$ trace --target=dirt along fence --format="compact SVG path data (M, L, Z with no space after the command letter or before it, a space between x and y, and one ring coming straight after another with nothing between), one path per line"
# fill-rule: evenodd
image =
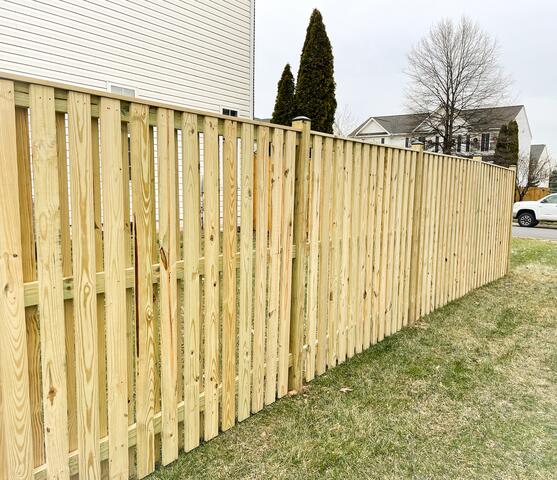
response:
M290 128L34 80L0 74L0 478L83 478L147 476L158 462L166 464L260 410L309 381L430 312L507 272L514 171L473 160L359 142L311 132L309 120L297 120Z

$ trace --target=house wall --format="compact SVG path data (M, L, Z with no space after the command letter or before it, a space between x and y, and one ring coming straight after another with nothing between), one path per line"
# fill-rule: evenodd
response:
M3 0L0 9L2 20L0 24L0 70L108 91L114 85L135 89L137 97L173 103L193 108L221 112L223 107L238 110L240 116L253 117L254 15L254 0L130 0L125 2L97 0L78 2L66 0Z
M516 118L517 123L519 132L519 158L529 159L530 155L530 150L532 141L532 137L526 114L524 108L522 108Z
M406 137L402 136L392 135L384 135L375 137L366 136L362 136L358 135L356 138L363 140L369 143L381 144L381 139L384 139L384 145L390 145L400 147L405 147L406 143L405 141Z

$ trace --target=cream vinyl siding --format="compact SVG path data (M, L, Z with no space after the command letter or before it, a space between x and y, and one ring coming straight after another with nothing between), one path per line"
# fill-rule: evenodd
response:
M109 91L112 85L135 90L137 97L173 103L194 108L219 112L224 108L238 110L240 116L253 117L254 13L254 0L120 0L112 1L92 0L88 1L48 0L0 0L0 11L2 18L0 25L0 70Z

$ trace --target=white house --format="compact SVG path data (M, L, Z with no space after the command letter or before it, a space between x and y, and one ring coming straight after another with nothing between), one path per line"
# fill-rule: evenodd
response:
M0 5L0 71L8 72L176 104L192 108L253 118L254 102L254 0L91 0L87 1L53 0L1 0Z
M482 155L487 161L494 153L498 133L502 125L516 120L519 131L519 158L529 159L532 139L532 134L524 106L518 105L477 109L472 111L467 111L465 120L461 119L458 130L454 139L456 154L464 156ZM374 143L393 145L401 147L409 147L413 141L421 141L425 144L425 148L430 151L441 151L440 139L431 130L428 123L429 113L409 114L370 117L351 133L350 136Z
M549 188L549 178L551 171L554 167L552 160L549 155L549 154L546 144L535 144L531 145L530 156L531 166L535 173L535 177L540 180L539 187L545 188ZM528 178L528 172L521 173L520 168L517 173L519 181L520 182L524 183L524 180Z

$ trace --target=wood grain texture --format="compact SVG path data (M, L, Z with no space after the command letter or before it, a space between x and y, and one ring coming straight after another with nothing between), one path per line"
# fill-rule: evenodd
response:
M344 175L335 172L342 172L344 168L344 161L343 142L337 138L334 142L334 149L333 168L334 176L333 180L334 186L332 200L333 207L332 216L331 235L332 239L331 246L331 273L329 278L328 295L329 300L328 311L328 333L327 364L328 368L333 368L337 362L339 322L340 297L342 280L341 274L342 264L342 250L343 214L344 186Z
M364 329L365 319L364 315L365 287L367 244L368 203L370 184L370 147L367 145L362 145L362 149L360 162L361 164L360 179L359 217L357 279L357 298L355 322L355 350L357 354L363 352L364 338Z
M216 118L204 117L204 209L205 270L205 304L204 327L205 332L204 381L205 402L204 425L204 438L207 442L218 434L219 421L218 397L217 390L219 383L219 327L220 323L219 292L220 284L218 263L220 226L219 211L219 168L218 145L218 126Z
M363 317L364 317L363 348L366 349L371 345L374 337L373 308L374 299L373 296L373 278L374 272L373 267L374 261L376 209L377 185L378 154L376 146L370 146L369 188L368 203L366 207L367 223L367 241L365 263L365 275Z
M184 283L184 419L185 423L184 434L184 450L189 451L199 445L200 435L200 406L199 402L200 384L201 284L199 262L201 243L200 166L199 137L197 127L197 116L190 114L183 114L181 123L182 135L184 224L189 226L183 229Z
M236 366L236 325L237 309L236 305L237 287L236 257L237 253L237 186L238 182L237 147L237 123L227 120L224 124L223 169L223 295L222 303L223 307L222 356L222 384L221 427L224 431L234 426L236 413L236 395L235 388ZM250 225L247 231L252 231ZM242 214L242 225L244 223Z
M283 161L284 135L282 130L274 129L272 140L271 171L271 228L270 251L270 276L266 350L265 357L266 365L265 388L265 406L275 402L276 396L277 360L279 317L279 304L281 284L281 251L281 214L283 179Z
M289 389L298 391L302 388L303 352L303 336L305 316L305 291L307 268L306 262L307 252L305 248L299 248L292 267L292 300L291 317L288 321L291 329L290 336L290 350L293 356L293 366L288 373L288 383ZM310 168L310 140L311 122L307 120L293 121L293 127L300 129L297 159L295 159L294 202L293 242L297 245L306 245L307 239L307 222L309 178Z
M287 131L285 137L283 179L284 177L281 235L281 279L279 325L277 394L280 399L288 392L289 382L289 357L291 333L290 325L291 321L292 297L292 273L293 235L295 184L296 138L295 132Z
M270 180L269 176L270 160L269 147L270 149L269 128L259 127L257 136L256 175L256 206L256 240L254 310L253 328L252 389L252 412L256 413L262 409L264 404L264 368L265 358L264 354L265 336L265 330L267 315L268 228L269 216L268 206L270 197Z
M104 238L104 257L106 290L105 297L107 375L107 399L109 446L109 473L112 478L126 478L128 474L128 440L127 433L128 423L127 320L127 307L125 275L126 262L125 215L124 200L125 186L122 159L122 142L119 101L102 98L100 108L101 148L103 184Z
M339 309L339 323L338 336L337 363L342 363L346 360L347 352L347 333L349 313L349 284L350 262L350 249L351 241L350 237L351 219L352 174L352 144L349 142L344 142L343 151L343 169L341 173L344 178L343 194L342 247L341 270L341 285Z
M254 181L254 134L252 125L242 124L241 155L241 221L242 227L240 233L240 301L239 334L238 340L239 350L238 375L239 379L238 390L238 422L248 418L250 414L251 394L252 328L253 304L253 203ZM230 206L230 217L236 219L237 212L236 207L236 196L234 196L234 204Z
M381 147L378 147L377 157L378 156L376 188L377 192L376 197L375 220L373 259L373 278L372 289L373 293L372 304L372 324L371 343L374 344L379 340L379 336L381 312L381 274L382 258L384 255L382 231L383 233L383 203L385 180L385 166L386 162L385 153L385 149Z
M389 149L386 153L384 181L383 185L382 219L381 234L381 263L379 273L381 283L378 288L379 294L378 329L378 341L382 341L386 334L385 328L387 315L388 303L387 286L388 282L389 262L389 255L393 253L389 251L390 239L389 233L390 229L389 215L391 207L391 196L393 151Z
M15 114L16 122L18 184L21 234L23 282L36 281L35 235L33 220L32 176L30 158L29 131L29 117L27 109L16 108ZM29 386L34 459L34 466L38 466L45 462L41 397L40 332L38 310L36 306L25 308Z
M320 197L322 166L322 139L319 135L314 135L312 140L311 177L311 184L309 192L309 223L308 221L309 237L308 275L307 296L307 311L305 339L306 356L305 361L305 379L309 382L315 377L317 330L318 301L319 257L320 229Z
M38 271L42 369L42 395L45 435L45 451L49 474L55 478L65 478L70 477L67 462L68 445L65 349L64 307L62 289L62 268L60 238L61 233L60 220L58 175L54 99L54 91L50 88L33 85L30 91L33 164L35 193L35 223L37 227L37 267Z
M332 197L333 189L333 138L326 138L324 142L323 157L322 182L322 187L320 193L320 215L319 236L321 240L320 245L318 291L317 343L316 375L320 375L324 373L327 365L327 335L329 322L328 318L329 286L329 277L331 258L331 228L333 208L333 201Z
M177 189L176 179L178 175L177 168L173 112L165 109L157 109L157 148L159 192L159 252L161 269L160 278L160 316L161 368L162 456L163 465L169 464L178 457L178 427L177 414L178 392L178 290L176 262L179 256L177 235L178 229L176 212L178 208Z
M90 99L88 95L70 92L68 99L68 125L70 152L70 168L72 227L72 253L75 288L74 304L76 359L77 420L78 446L80 452L79 471L82 478L100 478L100 461L98 440L100 436L99 415L99 363L97 320L97 300L95 288L96 273L94 197L93 174L93 160L91 126Z
M4 330L0 338L0 424L0 440L2 444L0 455L0 473L11 479L32 479L33 463L33 445L30 404L25 315L23 300L23 274L18 182L17 153L14 87L12 81L0 80L0 166L3 172L0 183L0 316L3 320Z
M348 310L348 323L346 332L347 342L347 357L350 358L355 354L356 333L357 315L358 315L357 308L359 297L358 287L359 273L359 240L360 224L361 172L362 168L361 153L361 144L354 144L351 149L353 153L351 157L351 179L350 228L350 246L348 279L349 285Z
M135 348L136 382L137 455L137 476L143 478L155 469L155 444L153 422L155 410L155 371L154 318L152 268L153 238L152 210L154 206L154 198L152 198L151 179L153 175L150 162L149 143L148 108L144 105L132 103L130 107L130 140L133 217L135 281L135 300L136 344Z

